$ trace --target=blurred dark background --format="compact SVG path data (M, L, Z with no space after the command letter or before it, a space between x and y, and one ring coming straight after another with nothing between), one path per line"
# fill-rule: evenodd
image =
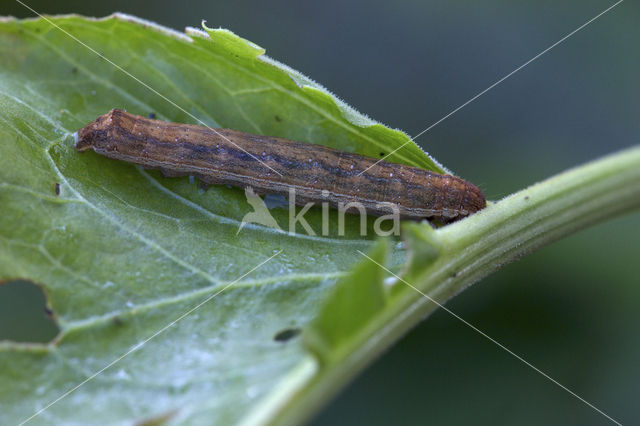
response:
M225 27L267 49L267 54L310 76L370 117L414 135L614 3L600 0L542 1L505 0L481 1L278 1L105 1L101 2L25 0L32 7L42 13L78 13L100 17L120 10L180 30L206 19L210 27ZM481 186L490 199L497 199L562 170L640 142L640 48L640 4L628 0L422 136L416 141L455 173ZM636 213L585 230L508 266L450 301L448 307L622 423L639 424L640 356L640 214ZM365 372L314 419L313 424L608 424L606 418L441 310L419 326ZM10 0L1 1L0 15L31 16L29 10Z

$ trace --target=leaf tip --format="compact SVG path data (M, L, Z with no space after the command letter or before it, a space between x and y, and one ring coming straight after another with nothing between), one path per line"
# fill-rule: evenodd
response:
M428 223L412 223L404 223L402 227L402 237L406 244L408 255L406 271L404 275L408 277L414 277L425 271L425 265L433 262L442 253L442 243L438 237L435 229Z
M253 59L264 54L266 50L258 45L237 35L228 29L220 28L215 29L211 28L206 25L206 20L203 19L201 23L202 26L213 42L217 43L235 56L244 58Z

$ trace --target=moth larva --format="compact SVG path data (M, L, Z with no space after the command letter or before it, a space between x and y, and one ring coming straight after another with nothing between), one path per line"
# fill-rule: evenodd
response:
M476 186L455 176L440 174L414 167L382 161L370 168L377 160L357 154L337 150L324 146L272 137L254 135L230 129L212 129L201 126L166 122L134 115L120 110L114 109L78 131L76 149L80 151L91 149L104 156L137 164L147 168L159 169L167 176L195 175L207 184L226 184L241 187L252 187L255 192L288 195L290 189L295 189L296 203L327 202L332 206L354 202L361 203L369 214L378 216L390 213L387 203L397 204L401 219L435 219L445 222L455 221L484 208L486 204L484 195Z

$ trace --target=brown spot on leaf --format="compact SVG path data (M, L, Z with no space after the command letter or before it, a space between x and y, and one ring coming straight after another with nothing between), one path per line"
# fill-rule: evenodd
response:
M297 336L303 331L299 328L288 328L280 331L274 336L274 340L278 342L285 342Z

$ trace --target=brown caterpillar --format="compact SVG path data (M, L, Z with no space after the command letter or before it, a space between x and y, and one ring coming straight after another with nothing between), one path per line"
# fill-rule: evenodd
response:
M134 115L114 108L77 132L75 148L80 151L91 149L104 156L137 164L147 168L160 169L165 176L177 176L194 175L207 184L226 184L241 187L251 187L258 193L264 193L288 195L290 189L294 189L297 205L312 202L327 202L332 206L354 202L362 204L368 214L378 216L389 214L389 202L397 205L401 219L434 219L446 223L463 218L486 207L485 197L480 189L468 182L452 175L444 175L414 167L382 161L369 168L378 160L356 154L337 150L324 146L271 137L255 135L228 129L213 129L201 126L166 122Z

